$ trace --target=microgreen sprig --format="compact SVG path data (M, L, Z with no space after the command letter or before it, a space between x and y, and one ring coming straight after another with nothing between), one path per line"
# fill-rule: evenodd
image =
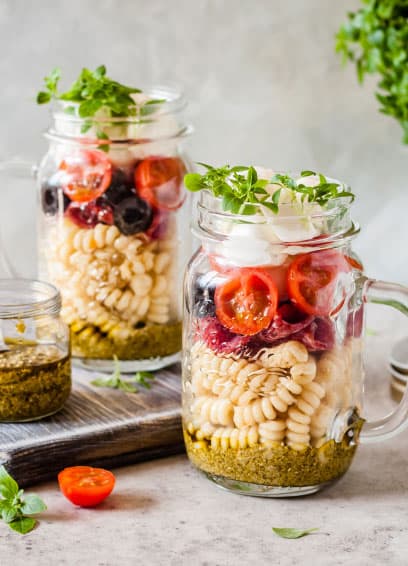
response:
M156 105L166 100L160 99L151 99L138 107L131 95L142 92L139 88L129 87L111 79L106 76L106 66L100 65L94 72L84 67L77 79L66 92L58 93L58 86L61 76L61 70L56 68L44 79L45 89L37 94L37 104L44 104L49 103L54 99L74 103L65 107L64 112L68 114L75 114L77 104L79 117L85 119L82 129L83 134L92 126L91 118L102 108L108 111L110 116L115 118L140 115L145 116L155 111Z
M113 357L114 367L113 373L107 377L101 377L91 381L91 384L98 387L106 387L123 390L128 393L138 393L139 390L131 383L134 382L147 389L151 389L151 381L155 379L155 376L149 372L145 371L137 372L134 376L129 378L126 380L122 379L121 372L120 363L116 355Z
M17 483L6 470L4 466L0 466L0 512L2 520L12 529L23 535L31 531L37 523L36 519L32 518L31 515L37 514L46 510L47 508L43 501L35 494L24 495L24 490L20 489Z
M216 168L204 163L198 163L206 169L205 174L191 173L185 175L184 180L186 188L194 193L206 189L212 192L214 196L221 198L223 209L232 213L246 215L255 214L259 209L260 204L276 214L279 212L279 203L283 188L292 192L293 200L298 194L301 202L315 202L322 206L326 205L331 199L341 197L350 197L353 201L354 195L341 184L328 181L324 175L308 170L302 171L298 180L286 174L274 174L271 179L260 179L254 166L236 166L232 167L228 165ZM311 186L302 182L303 178L313 176L318 177L318 182ZM268 185L273 185L268 192Z

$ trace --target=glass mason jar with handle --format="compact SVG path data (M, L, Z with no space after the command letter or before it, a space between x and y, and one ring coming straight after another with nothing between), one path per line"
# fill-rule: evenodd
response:
M161 368L177 360L181 347L181 280L184 267L191 253L191 239L188 232L191 209L189 196L183 185L183 175L192 167L181 146L192 128L184 123L182 113L186 104L180 92L167 88L156 88L133 95L134 107L127 107L127 116L112 116L112 112L102 108L91 117L80 117L80 104L54 99L51 126L46 134L50 146L36 173L40 193L38 232L39 277L57 286L62 296L62 318L70 327L74 362L85 367L112 370L114 360L121 360L121 371ZM9 173L28 173L28 163L9 162L0 164L0 170Z
M220 486L245 494L275 497L310 494L334 482L347 472L359 442L377 441L393 435L407 423L407 394L395 412L380 421L364 421L363 398L364 373L362 359L365 304L372 302L389 305L407 314L408 288L369 279L364 275L362 264L350 248L359 228L350 220L350 194L344 185L309 172L299 176L277 175L260 170L261 184L241 167L228 176L213 171L190 184L193 190L205 189L200 193L195 231L202 245L189 264L185 280L185 317L183 357L183 428L188 455L192 463ZM236 190L245 189L234 203L221 181ZM242 179L234 185L229 182L234 174ZM247 195L249 203L242 199L242 194Z
M181 122L180 114L185 104L180 94L174 91L157 89L144 94L131 116L116 118L99 113L91 119L82 119L75 113L67 113L67 103L57 101L53 114L53 123L46 135L50 143L49 149L39 168L38 177L40 192L40 277L53 283L62 291L62 317L71 326L72 356L86 367L110 369L114 358L121 360L121 370L157 369L177 360L181 345L181 274L190 252L188 234L189 203L183 184L183 176L190 166L182 151L181 142L190 129Z

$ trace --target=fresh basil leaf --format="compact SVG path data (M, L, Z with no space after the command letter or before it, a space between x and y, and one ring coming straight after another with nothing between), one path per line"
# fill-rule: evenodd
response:
M85 121L81 126L81 127L80 131L82 135L83 134L87 133L92 127L92 122L90 121Z
M6 502L6 504L2 506L1 512L1 516L2 520L6 523L9 523L15 519L20 515L19 509L14 505L10 502Z
M51 94L52 94L56 93L57 85L61 77L61 72L60 68L54 68L51 72L46 78L45 76L44 82L47 88Z
M20 517L8 523L10 528L21 534L25 534L33 530L37 523L36 519L25 517Z
M193 192L196 192L202 189L203 187L201 180L202 176L200 174L196 173L189 173L184 176L184 183L187 189Z
M105 65L100 65L102 66L97 67L94 73L95 77L99 79L105 76L106 74L106 69Z
M47 508L45 504L40 497L34 494L27 494L23 499L22 506L21 504L20 510L23 515L27 515L36 514L45 511Z
M278 206L281 194L282 189L279 189L275 191L272 196L272 202Z
M235 166L230 169L230 170L232 173L239 172L243 172L248 170L249 168L246 166Z
M84 100L86 101L80 103L78 110L78 113L81 118L85 118L91 116L92 116L100 109L102 105L102 101L98 100L94 100L92 99L90 100Z
M278 536L282 538L291 539L295 539L303 537L319 530L318 528L313 528L305 530L293 528L272 528L273 532Z
M38 105L39 104L45 104L50 102L51 98L51 94L48 92L40 91L37 95L36 100Z
M64 113L70 115L74 115L76 114L76 110L75 106L68 106L64 108Z
M4 466L0 466L0 494L3 498L7 499L11 499L15 497L19 492L19 488L17 483L7 471Z
M151 383L149 383L149 380L154 380L155 376L149 372L145 371L139 371L141 372L137 372L133 378L133 382L134 381L147 389L151 389Z
M136 387L129 383L125 381L121 380L118 385L118 389L120 389L128 393L137 393L138 391Z
M277 214L279 211L278 205L272 202L269 202L265 201L261 204L270 210L275 214Z

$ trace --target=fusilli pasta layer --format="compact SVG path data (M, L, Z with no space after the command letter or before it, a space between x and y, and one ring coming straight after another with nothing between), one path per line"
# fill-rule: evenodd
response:
M244 448L260 444L266 447L276 444L285 445L298 451L310 446L321 446L326 439L337 411L349 407L351 402L351 349L347 345L320 355L309 353L302 343L291 340L276 347L264 349L255 361L217 355L202 342L196 342L191 349L191 378L189 395L192 400L188 416L189 430L199 440L207 440L213 448Z
M175 272L177 258L174 254L174 229L169 229L166 240L150 241L142 234L131 236L124 236L114 225L110 226L101 223L90 229L81 229L65 218L63 225L49 229L47 244L47 278L60 288L62 297L62 316L67 323L73 325L73 331L77 332L79 326L91 326L115 339L127 339L139 323L158 325L170 324L179 318L178 313L175 283L177 276ZM98 335L94 333L89 339L96 340Z

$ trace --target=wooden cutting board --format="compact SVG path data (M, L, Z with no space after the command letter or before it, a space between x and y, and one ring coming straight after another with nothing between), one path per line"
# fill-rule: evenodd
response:
M107 388L96 387L90 384L96 374L78 369L73 369L73 390L64 408L56 414L40 421L28 423L0 423L0 461L22 486L30 485L49 479L55 479L58 472L65 467L75 465L91 465L109 468L181 452L184 448L182 439L180 402L181 388L180 365L176 364L169 368L155 372L155 379L150 390L139 388L139 393L133 394Z

